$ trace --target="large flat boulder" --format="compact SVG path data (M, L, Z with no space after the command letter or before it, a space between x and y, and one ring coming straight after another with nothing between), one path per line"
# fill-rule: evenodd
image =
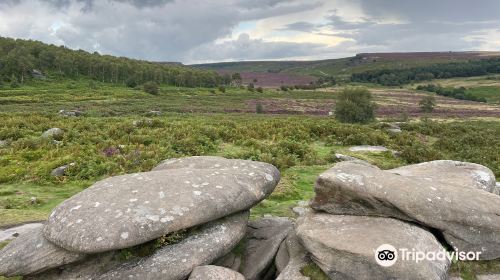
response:
M267 163L248 160L234 159L228 159L217 156L191 156L193 157L173 158L162 161L159 165L152 169L152 171L186 168L191 169L198 169L239 170L242 172L252 172L256 169L262 170L272 175L276 174L276 168L272 165Z
M308 280L311 278L304 276L301 272L302 268L307 265L311 261L307 254L307 252L303 246L300 242L294 230L291 230L288 235L284 242L287 253L289 257L287 264L276 279L277 280Z
M442 232L446 241L458 251L472 252L481 252L480 259L494 259L500 257L500 196L475 188L463 187L439 181L434 181L412 176L403 176L372 167L346 162L341 162L319 176L315 188L316 195L311 205L315 210L325 211L332 214L358 215L392 217L418 223L427 227L437 229Z
M322 213L312 213L300 218L297 222L297 234L314 261L331 279L383 280L388 279L447 279L447 271L451 263L448 259L431 261L425 259L418 262L406 260L402 260L400 256L396 256L396 262L390 266L380 266L376 260L376 251L382 244L389 244L397 248L414 248L418 251L439 253L445 250L431 233L417 226L391 218L333 215Z
M0 274L8 277L15 276L22 276L36 273L83 259L85 255L68 251L51 243L44 238L42 231L42 224L38 224L36 227L32 227L29 231L23 233L0 251Z
M290 220L286 218L276 217L271 217L249 222L246 238L246 246L243 255L244 265L241 271L247 280L254 280L265 279L269 270L273 265L273 261L282 242L286 237L289 231L292 230L293 226Z
M495 182L496 184L494 173L488 168L479 164L448 160L437 160L435 161L427 162L405 166L394 169L388 170L389 172L403 176L421 178L433 183L453 184L460 187L468 187L480 189L493 193L496 193Z
M238 213L207 224L203 225L201 229L180 242L172 245L166 246L158 250L151 256L137 260L132 261L117 267L110 271L96 278L100 280L109 279L124 279L175 280L179 280L187 278L194 268L199 266L211 264L217 259L229 253L239 242L245 235L249 213L247 211L242 213Z
M204 265L206 266L201 266L194 268L188 280L245 280L245 278L239 273L230 269L224 267L209 265Z
M274 189L280 178L279 171L271 165L255 163L244 169L237 168L225 169L199 169L185 168L137 173L108 178L98 182L67 200L54 209L44 229L45 237L54 243L71 251L86 253L96 253L130 247L155 239L165 234L208 222L250 208L269 195Z

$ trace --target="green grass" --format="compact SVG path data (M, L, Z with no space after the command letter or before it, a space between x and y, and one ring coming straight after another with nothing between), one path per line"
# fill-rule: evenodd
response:
M479 98L484 97L487 101L489 103L500 104L500 85L499 87L495 86L483 86L479 87L469 88L465 92L468 93Z
M450 275L459 276L464 280L475 280L477 275L500 274L500 260L493 260L489 261L476 261L470 262L472 261L466 262L460 261L453 264L452 265L449 271Z
M282 173L282 179L271 196L264 200L252 209L251 213L253 218L262 216L265 214L270 214L275 216L290 217L295 217L295 214L291 210L299 201L311 199L314 195L313 189L315 181L319 174L328 169L332 165L322 165L318 166L296 166L288 169Z

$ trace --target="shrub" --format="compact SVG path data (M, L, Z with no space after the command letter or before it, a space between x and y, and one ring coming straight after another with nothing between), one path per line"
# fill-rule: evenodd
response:
M18 84L17 79L12 79L12 81L10 85L11 88L18 88L19 86L19 82Z
M256 90L258 91L256 92L263 93L263 88L262 87L258 87Z
M225 93L226 92L226 88L223 86L219 86L218 89L221 93Z
M96 81L90 80L88 84L89 88L93 90L97 89L97 84L94 82Z
M257 114L261 114L264 113L263 105L261 103L257 103L256 106L256 112Z
M128 80L127 78L126 85L127 87L131 88L135 88L137 86L137 82L134 80L136 79L130 78Z
M434 96L430 95L427 95L421 99L419 103L419 106L422 112L427 113L431 113L436 105L435 99Z
M351 123L367 123L374 120L374 115L375 103L372 102L372 95L367 89L363 88L347 88L340 92L337 100L335 108L335 115L336 119L342 122Z
M151 82L146 82L143 86L144 91L147 93L155 95L159 93L159 88L157 83L150 81Z

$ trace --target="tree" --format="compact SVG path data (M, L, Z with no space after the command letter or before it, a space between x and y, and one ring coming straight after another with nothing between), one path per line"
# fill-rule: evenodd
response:
M154 82L152 81L148 81L150 82L146 82L143 86L144 91L150 94L157 95L159 91L158 85Z
M427 95L421 99L419 103L420 108L422 112L426 113L430 113L433 112L435 105L436 107L436 102L434 96L430 95Z
M374 120L374 114L375 104L372 100L371 92L364 88L346 88L339 93L336 103L335 110L335 118L341 122L354 123L366 123Z

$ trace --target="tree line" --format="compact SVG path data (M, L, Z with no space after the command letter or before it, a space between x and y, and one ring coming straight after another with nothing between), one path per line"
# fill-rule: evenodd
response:
M462 62L440 63L424 66L415 67L406 69L390 69L370 70L359 73L353 73L351 77L351 81L356 82L366 82L375 83L387 86L397 86L413 82L427 81L434 79L439 79L457 77L468 77L484 75L492 73L500 73L500 58L489 58L491 59L471 60Z
M149 81L164 84L186 87L212 87L223 84L228 84L232 81L232 77L228 75L218 75L215 71L202 70L180 65L158 63L100 54L96 52L90 53L83 50L72 50L64 46L49 45L38 41L15 39L0 37L0 82L11 82L22 83L31 78L34 70L38 70L55 78L59 77L77 79L81 77L86 77L97 81L120 84L142 84Z

